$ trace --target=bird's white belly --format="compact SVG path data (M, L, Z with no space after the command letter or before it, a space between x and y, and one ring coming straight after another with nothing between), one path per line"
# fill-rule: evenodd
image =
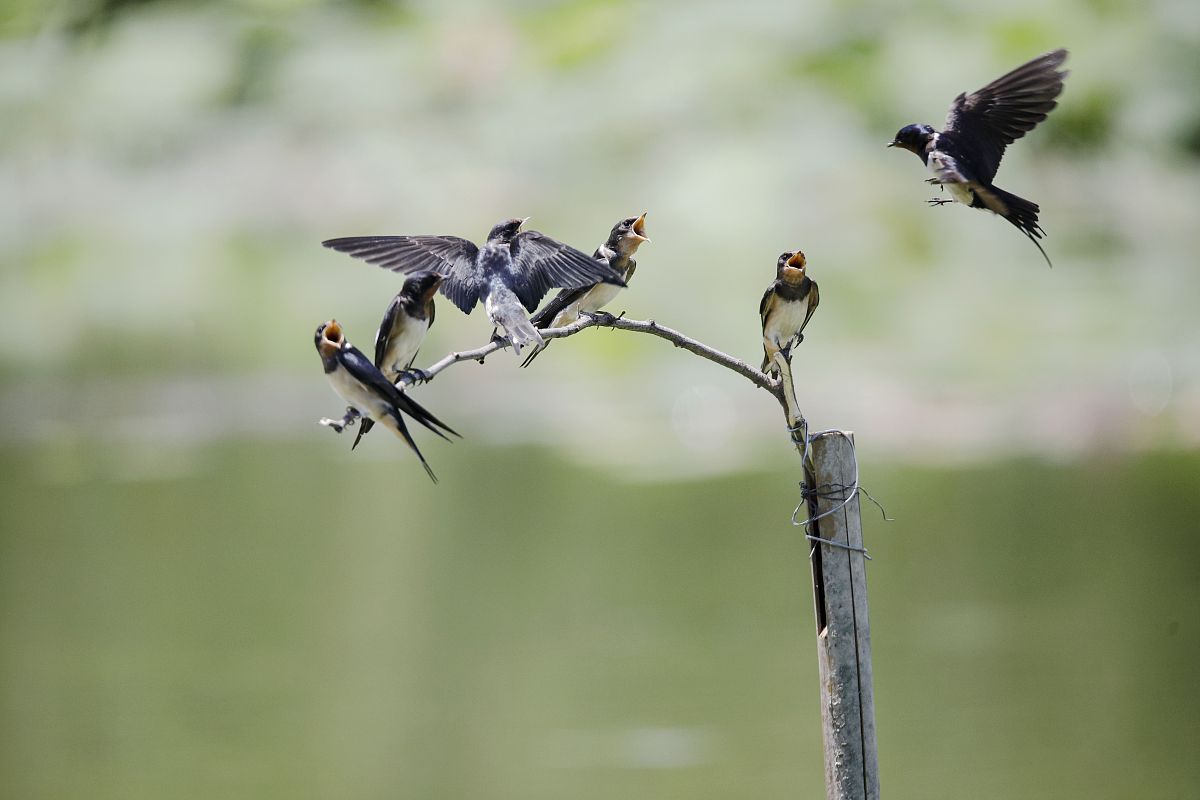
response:
M428 320L411 320L400 334L389 339L381 369L388 376L406 369L413 359L424 340L428 327Z
M805 321L809 302L809 298L805 296L804 300L779 303L773 314L769 315L767 324L764 331L764 337L779 347L796 337Z
M363 384L353 378L346 369L340 367L328 375L331 384L335 392L350 406L356 410L362 415L377 421L385 418L388 404L382 397L366 388Z
M587 292L579 302L579 312L594 312L599 310L616 298L622 287L607 283L599 283Z
M577 321L581 312L589 313L598 311L614 299L622 287L605 283L600 283L588 290L580 299L566 307L557 315L552 323L551 327L562 327Z
M936 150L931 150L928 159L928 169L955 201L967 205L971 205L974 199L974 194L959 170L956 162L951 156Z
M959 203L969 206L973 204L974 198L974 193L970 187L964 183L949 183L944 186L952 198Z

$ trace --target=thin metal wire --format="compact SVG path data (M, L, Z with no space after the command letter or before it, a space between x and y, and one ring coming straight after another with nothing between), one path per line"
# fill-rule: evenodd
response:
M791 519L792 525L804 527L806 539L839 548L861 553L866 560L872 560L866 548L856 547L822 538L812 533L812 524L843 509L861 492L880 508L885 520L890 520L882 506L862 488L859 482L859 467L854 442L843 430L824 430L806 436L802 453L807 456L809 443L825 436L838 435L846 439L850 445L854 459L855 472L852 484L848 486L841 484L826 484L816 487L808 487L805 483L801 483L801 501L794 510ZM841 500L837 506L801 521L797 521L801 508L807 506L809 498L815 498ZM794 442L797 430L789 427ZM807 427L807 422L803 420L796 428Z

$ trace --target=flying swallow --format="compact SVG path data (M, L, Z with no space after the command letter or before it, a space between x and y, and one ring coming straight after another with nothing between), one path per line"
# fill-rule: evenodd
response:
M491 321L504 330L518 356L523 345L544 343L540 334L527 317L551 288L576 288L601 282L624 286L622 278L608 265L594 260L578 250L535 231L520 231L526 219L513 218L501 222L492 228L482 248L467 240L452 236L390 236L341 238L324 241L322 245L398 272L433 271L445 276L440 291L465 313L469 314L481 299Z
M933 175L928 183L947 187L951 199L936 198L928 202L935 205L956 201L974 208L987 209L1005 218L1032 241L1050 265L1050 261L1038 240L1045 235L1038 222L1039 205L996 187L992 182L1006 147L1029 132L1055 108L1068 72L1059 69L1069 53L1064 49L1059 49L1035 58L969 95L962 93L952 103L942 132L926 124L911 124L901 128L888 146L900 147L918 155Z
M575 322L581 313L593 313L601 309L615 298L621 287L610 283L598 283L573 289L563 289L531 318L532 324L540 330L561 327ZM593 253L593 259L605 263L619 274L626 284L630 281L636 269L637 263L633 257L640 245L651 240L645 235L645 212L639 216L625 218L614 225L607 240ZM528 356L521 366L527 366L547 347L548 342Z
M438 273L420 273L407 279L388 307L376 335L374 364L393 385L406 373L413 374L420 380L426 377L422 371L412 369L412 365L429 329L433 324L435 316L434 295L444 278ZM362 437L370 431L374 423L369 419L363 419L352 448L356 448Z
M779 371L773 362L776 353L782 350L789 361L791 347L803 340L803 332L819 303L818 284L806 275L806 258L801 251L781 253L777 263L777 278L767 289L762 298L759 309L762 323L764 355L761 370L768 373Z
M403 439L417 456L430 478L436 482L436 477L409 433L402 412L443 438L448 439L443 432L458 434L392 384L366 357L345 338L340 324L334 319L317 326L315 337L315 344L332 387L350 406L341 424L351 424L355 417L360 416L381 424ZM342 427L333 422L334 427L340 431Z

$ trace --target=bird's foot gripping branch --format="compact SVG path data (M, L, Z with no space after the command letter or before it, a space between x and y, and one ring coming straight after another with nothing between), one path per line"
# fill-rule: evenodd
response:
M344 416L339 419L335 419L326 417L319 420L319 424L331 428L337 433L341 433L347 428L353 426L360 416L358 412L353 407L348 407Z

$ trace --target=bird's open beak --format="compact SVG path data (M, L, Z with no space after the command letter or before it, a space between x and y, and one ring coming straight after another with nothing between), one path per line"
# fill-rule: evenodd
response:
M340 345L343 341L343 332L340 324L335 320L330 320L326 325L323 335L325 339L336 345Z
M895 140L888 142L886 146L890 148L898 145L898 142Z
M635 221L632 226L632 233L637 237L639 242L650 242L650 240L645 234L645 220L647 212L643 212Z
M794 268L801 269L806 266L806 259L804 255L801 251L797 251L794 255L790 257L786 263L786 266Z
M344 342L344 337L342 329L339 323L335 320L329 320L325 325L321 335L321 340L319 344L320 355L324 358L329 358L336 354Z
M527 217L522 219L520 227L524 227L525 225L531 217Z

